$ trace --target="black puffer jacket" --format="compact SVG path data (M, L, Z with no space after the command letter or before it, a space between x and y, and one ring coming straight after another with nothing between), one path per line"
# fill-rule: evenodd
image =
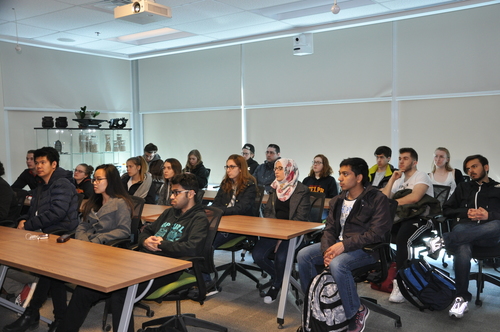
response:
M69 231L75 230L79 223L78 212L78 197L75 187L72 183L72 173L61 168L57 167L46 185L40 178L38 178L41 182L36 189L32 191L33 195L30 207L27 215L22 216L19 220L26 220L24 226L26 230L35 230L42 229L43 232L48 233L54 230L63 228Z
M246 186L236 197L235 204L231 207L226 207L231 201L233 193L232 191L228 193L223 191L222 187L220 187L212 205L220 209L224 212L224 215L247 215L252 216L256 195L256 186L253 181L249 181Z

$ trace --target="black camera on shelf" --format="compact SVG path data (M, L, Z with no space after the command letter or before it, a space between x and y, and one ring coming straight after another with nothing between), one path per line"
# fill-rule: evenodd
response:
M125 127L128 120L129 119L121 118L114 118L109 120L109 128L112 129L122 129Z

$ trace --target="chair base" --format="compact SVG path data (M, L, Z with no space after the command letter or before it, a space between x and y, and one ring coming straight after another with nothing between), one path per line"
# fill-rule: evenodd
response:
M480 295L483 291L485 282L488 282L500 287L500 277L487 273L483 273L483 261L479 260L478 268L478 272L474 272L470 274L469 280L476 280L477 290L475 305L480 306L482 305L482 300L480 299Z
M369 310L373 311L393 319L395 320L395 327L401 327L402 325L401 319L400 316L385 308L378 304L376 300L371 298L364 297L360 297L360 300L361 304L365 305Z
M147 331L152 332L156 331L160 331L160 327L173 327L180 331L188 332L187 326L190 326L207 329L213 331L227 332L228 329L220 325L210 322L206 321L196 318L194 314L183 314L181 315L174 315L156 319L146 322L142 324L142 329L138 330L138 332ZM149 328L155 325L161 325L155 328Z
M224 270L223 274L218 279L216 285L218 289L223 280L230 274L232 281L235 281L237 273L238 271L256 283L256 287L259 288L260 286L260 281L252 274L247 270L252 270L262 272L260 268L244 264L237 263L235 260L235 253L233 250L232 255L232 259L231 263L225 264L216 268L217 271L220 271Z

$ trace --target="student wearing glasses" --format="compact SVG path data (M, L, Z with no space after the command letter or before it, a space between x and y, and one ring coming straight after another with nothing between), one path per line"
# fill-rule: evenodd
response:
M281 158L274 163L275 179L270 186L274 189L270 196L264 210L264 217L282 219L302 221L308 221L308 217L310 209L310 204L309 189L298 180L299 176L299 171L295 161L291 159ZM276 299L282 284L289 242L270 238L261 237L254 248L253 253L254 262L265 271L269 274L273 282L264 299L265 304L273 303ZM274 254L274 259L269 258L271 254Z
M338 194L338 190L337 185L335 178L331 175L333 171L330 165L327 157L322 154L317 154L314 158L310 172L308 176L303 179L302 183L307 186L311 192L315 192L324 193L326 198L332 198Z
M280 147L275 144L269 144L266 150L266 159L263 163L258 166L253 174L257 182L257 186L264 186L266 193L270 193L273 189L272 189L271 185L275 179L274 169L275 161L280 158Z
M247 143L243 146L241 155L245 158L246 161L248 166L248 170L250 174L253 174L256 169L259 166L258 162L253 159L255 154L255 149L253 145L248 143Z
M212 206L216 207L222 210L224 215L244 215L253 216L253 211L254 203L256 195L256 186L254 177L248 171L247 164L244 157L239 155L233 154L227 159L225 168L226 172ZM214 241L214 249L234 238L242 235L218 232Z
M83 163L76 166L74 170L73 177L77 193L84 193L84 199L89 199L93 192L94 192L92 183L91 178L94 168L87 164Z

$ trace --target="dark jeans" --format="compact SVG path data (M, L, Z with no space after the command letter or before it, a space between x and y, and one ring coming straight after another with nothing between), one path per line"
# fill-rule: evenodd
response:
M66 315L63 322L57 329L58 332L78 332L93 304L103 299L111 297L111 311L112 315L113 331L117 332L127 292L127 287L110 293L104 293L87 288L79 286L77 286L68 307ZM175 281L179 278L182 272L171 274L155 279L152 286L146 296L152 293L160 287ZM139 284L137 292L138 295L144 291L149 283L149 281ZM128 332L134 332L134 320L132 314L128 328Z
M480 224L470 221L462 221L454 227L452 231L444 234L443 237L445 246L448 251L454 254L454 264L455 278L457 293L457 297L463 297L465 301L470 301L472 296L468 289L472 255L472 246L488 247L497 246L500 242L500 220L494 220Z
M279 240L268 238L260 238L252 252L253 258L255 263L266 272L268 273L273 281L273 286L280 289L282 284L285 268L288 249L289 241L283 240L280 244L275 254L274 251ZM274 253L274 256L271 260L270 256Z
M40 276L35 290L32 298L30 302L29 307L34 309L39 310L47 299L50 291L53 304L53 311L55 319L63 319L65 316L67 308L67 294L64 282L59 280L43 276Z

